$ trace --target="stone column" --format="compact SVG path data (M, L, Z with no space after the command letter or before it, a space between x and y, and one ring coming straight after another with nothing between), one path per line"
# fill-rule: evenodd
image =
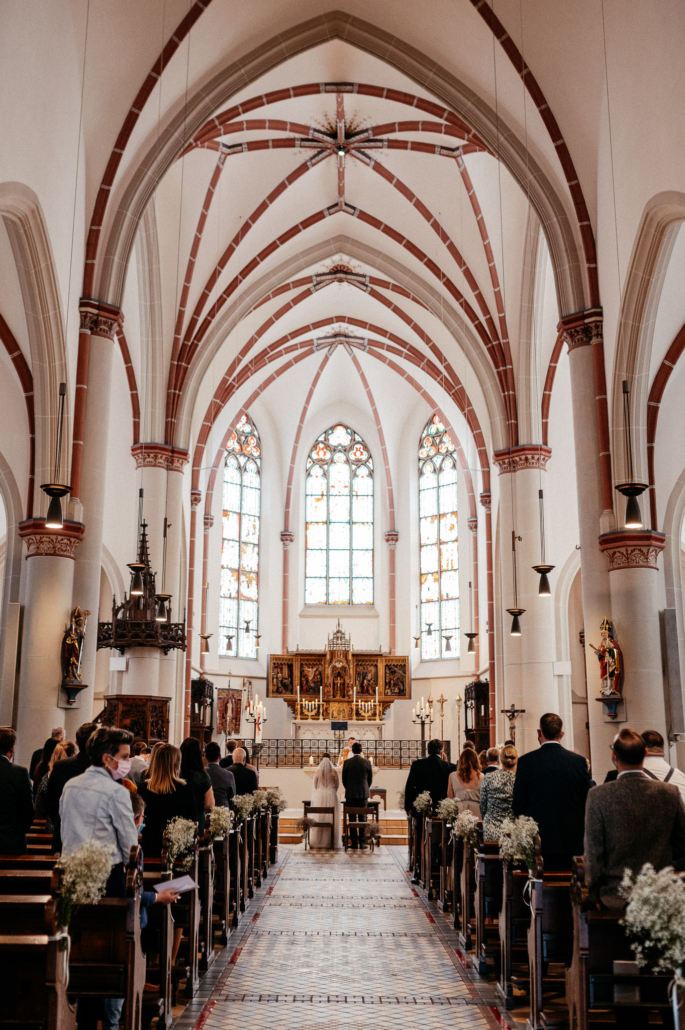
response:
M194 611L196 584L195 579L197 524L198 509L202 499L202 492L194 486L191 490L191 509L187 588L188 592L187 605L187 622L184 689L184 711L183 734L184 739L190 735L191 717L191 689L193 654L197 644L194 638Z
M83 337L89 333L85 414L82 420L83 434L78 484L74 484L73 512L82 512L86 530L74 564L72 606L90 610L96 625L99 606L102 546L109 423L113 342L117 328L123 324L123 315L117 308L97 302L83 301L81 309L81 332ZM67 731L72 738L77 726L92 718L97 635L97 624L86 636L82 665L82 678L90 687L81 693L79 710L68 720ZM83 401L77 398L79 410L84 411Z
M553 676L553 663L555 658L554 597L539 597L539 575L531 567L540 564L539 489L544 487L546 465L551 453L550 448L532 443L493 453L493 462L499 467L500 481L500 548L502 571L503 608L514 608L512 530L516 533L516 563L518 582L518 607L526 610L521 619L522 634L519 638L510 636L511 617L503 610L504 679L502 695L505 708L512 704L526 712L518 718L516 743L520 754L537 747L537 732L540 716L546 712L558 710L559 704Z
M203 519L204 534L203 539L203 550L201 596L201 633L205 635L208 631L208 613L207 608L208 602L209 566L209 546L211 530L214 524L214 517L211 513L205 512ZM206 665L206 655L200 651L200 668L204 670ZM219 640L218 635L214 641L216 648L216 654L218 654ZM236 645L239 639L236 638ZM240 629L238 626L238 634Z
M45 519L31 519L19 524L19 534L25 540L27 565L25 589L25 603L21 650L20 680L16 710L17 740L17 762L28 766L33 751L44 743L54 726L63 725L71 733L70 721L79 724L84 721L81 709L72 714L65 710L67 699L61 688L61 646L72 608L72 593L75 551L84 534L83 524L65 520L62 530L46 529ZM97 604L89 617L86 639L94 643L97 637Z
M478 516L468 517L467 525L472 535L472 556L470 581L472 585L469 598L470 610L470 625L467 627L463 625L461 630L462 636L467 632L473 632L478 635L474 638L475 652L473 652L475 671L478 672L480 668L479 605L479 578L478 533ZM462 655L467 654L468 644L462 643Z
M490 746L494 746L496 742L496 693L495 630L494 588L494 573L491 506L492 502L491 493L489 489L489 469L488 471L488 489L481 493L479 499L485 513L486 573L487 619L487 649L488 659L489 705Z
M399 531L392 529L385 532L385 539L389 547L389 649L391 654L396 654L396 555L395 551L399 538Z
M612 620L617 642L622 651L624 663L623 693L626 701L618 710L616 722L625 722L640 732L647 729L656 729L667 739L667 727L664 694L658 595L657 560L665 545L665 535L652 531L625 530L600 536L599 543L601 551L608 557ZM605 707L595 700L599 695L598 659L588 644L599 645L599 629L590 634L586 628L585 649L594 665L594 693L588 680L588 705L602 711ZM620 726L611 723L608 728L612 736Z
M280 535L281 540L283 547L283 574L282 607L282 651L286 653L289 645L289 612L290 590L290 553L289 549L295 538L293 532L289 530L283 530Z
M607 502L602 489L602 462L604 445L600 446L597 412L593 344L602 341L603 327L601 312L593 309L561 320L559 328L568 347L572 398L575 457L584 629L586 640L598 644L601 624L604 618L612 618L611 597L607 559L601 554L597 539L604 529L613 529L611 512L605 513L604 506ZM598 663L593 651L586 644L585 655L588 689L588 711L591 759L594 778L600 783L611 766L609 747L616 730L604 720L603 706L594 702L600 687Z

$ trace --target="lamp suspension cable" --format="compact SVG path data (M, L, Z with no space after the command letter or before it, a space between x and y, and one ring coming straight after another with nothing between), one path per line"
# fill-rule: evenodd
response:
M72 487L60 483L61 471L61 456L63 437L63 429L66 393L66 383L60 383L59 390L57 421L57 431L56 435L52 482L40 486L50 500L45 522L46 528L63 529L63 515L61 503L61 498L67 495Z
M469 581L469 605L471 630L465 634L469 641L467 649L467 653L475 653L475 640L479 634L473 631L474 620L473 597L473 590L472 581Z
M137 556L135 561L127 564L132 573L132 579L130 589L130 593L131 597L142 596L144 590L143 586L142 573L147 567L140 552L142 540L143 508L144 492L142 486L139 490L138 518L137 525L137 531L136 535L137 539L136 546Z
M522 538L516 535L515 529L512 529L512 562L513 578L514 606L506 610L512 617L511 636L521 636L520 616L526 611L518 606L517 567L517 563L516 542L521 540Z
M615 489L627 499L624 522L625 528L637 530L644 528L641 510L638 498L647 488L647 484L636 482L635 478L633 460L632 433L630 401L630 381L626 379L622 381L623 403L623 412L624 452L625 466L628 478L627 482L616 485Z

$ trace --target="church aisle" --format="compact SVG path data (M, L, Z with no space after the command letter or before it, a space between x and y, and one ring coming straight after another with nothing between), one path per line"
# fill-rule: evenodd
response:
M232 1030L236 1026L257 1026L273 1030L306 1030L324 1025L330 1030L363 1028L372 1021L376 1030L395 1030L399 1023L407 1030L417 1027L442 1030L500 1030L492 988L465 971L455 951L457 942L445 918L422 900L403 871L404 849L382 847L374 854L305 852L300 847L282 851L281 869L270 876L267 888L241 938L229 941L227 962L203 1008L186 1009L174 1030Z

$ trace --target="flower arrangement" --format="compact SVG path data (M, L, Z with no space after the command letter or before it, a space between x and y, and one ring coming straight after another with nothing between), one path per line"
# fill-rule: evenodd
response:
M636 877L626 868L621 886L621 892L628 902L623 921L627 935L632 938L631 947L640 966L648 966L655 972L676 972L676 986L685 986L682 968L685 964L685 882L670 866L657 872L650 863L646 863Z
M430 813L432 808L432 798L429 791L425 791L418 795L418 796L413 803L413 807L420 813Z
M452 825L452 834L453 838L461 838L467 842L473 847L477 846L479 834L479 820L471 811L464 811L457 816Z
M380 845L381 841L381 827L379 822L375 821L370 821L365 826L364 832L366 839L373 840L376 845Z
M436 812L438 818L443 819L448 822L454 822L459 814L459 804L457 800L445 798L439 802Z
M277 787L273 788L265 788L267 796L267 805L278 813L284 810L287 806L285 797L281 789Z
M238 824L246 820L252 813L254 806L254 798L253 794L245 794L241 795L236 795L233 799L233 803Z
M266 790L258 789L252 793L253 801L253 809L256 813L257 810L265 809L268 805L268 794Z
M192 850L195 842L196 824L191 820L177 816L168 821L164 836L168 859L181 871L187 871L191 868L193 859Z
M221 837L228 836L232 828L234 820L233 812L225 806L219 805L212 809L207 820L207 831L211 840Z
M69 856L61 855L56 865L62 872L61 881L58 898L58 916L61 927L67 928L75 911L83 904L96 904L105 894L106 886L112 867L112 857L110 849L94 841L87 841L77 848Z
M400 809L405 810L405 789L403 788L397 792L397 796Z
M516 820L506 819L502 822L500 842L500 857L508 859L513 862L518 861L523 862L530 872L533 867L535 838L539 831L538 825L534 819L526 816L519 816Z

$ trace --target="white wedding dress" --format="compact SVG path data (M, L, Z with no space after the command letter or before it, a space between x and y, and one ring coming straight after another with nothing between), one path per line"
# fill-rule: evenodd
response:
M311 802L311 807L326 807L334 809L333 824L334 822L333 848L338 849L342 848L341 829L341 821L338 774L328 758L323 758L315 774ZM317 848L325 848L329 846L330 835L327 830L315 828L310 830L310 846ZM330 822L330 816L323 814L316 814L311 817L318 822Z

